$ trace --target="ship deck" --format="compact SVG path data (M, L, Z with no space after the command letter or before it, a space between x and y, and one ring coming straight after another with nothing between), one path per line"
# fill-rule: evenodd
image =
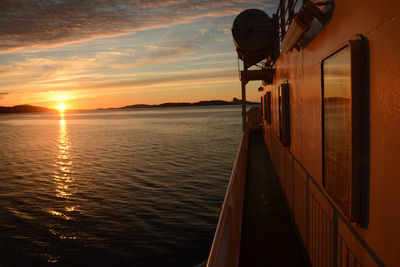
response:
M293 226L281 187L265 145L261 131L250 132L248 152L248 160L245 189L240 254L239 261L239 266L309 266Z

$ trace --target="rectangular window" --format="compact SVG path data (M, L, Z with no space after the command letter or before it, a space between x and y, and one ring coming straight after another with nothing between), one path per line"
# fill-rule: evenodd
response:
M289 84L287 83L283 83L278 89L279 121L279 133L280 139L284 147L285 146L290 146L290 105L289 88Z
M266 94L266 105L267 111L266 115L267 113L266 119L268 124L271 125L271 93L269 90Z
M368 127L369 115L369 108L366 104L369 100L369 93L366 70L368 65L365 59L366 51L362 51L362 39L352 40L352 41L329 57L322 61L322 94L323 100L322 104L323 138L323 185L325 189L339 207L349 221L359 221L362 212L361 203L363 197L362 193L363 189L362 178L366 172L367 164L369 157L368 145L369 141L369 131Z
M269 91L267 91L263 98L264 104L263 103L264 111L263 109L264 116L264 120L266 120L267 124L271 125L271 92Z
M350 47L347 46L323 62L323 63L324 125L324 187L347 216L349 214L350 194L351 164L351 138L352 134L351 115L351 66Z
M265 95L264 95L262 96L261 97L261 103L260 101L261 105L261 111L263 116L263 120L265 120L265 107L264 109L265 105Z

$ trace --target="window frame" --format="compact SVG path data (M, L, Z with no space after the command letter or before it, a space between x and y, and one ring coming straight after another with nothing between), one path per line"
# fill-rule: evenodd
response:
M266 120L265 107L265 95L262 95L261 98L262 116L263 120Z
M281 84L278 88L278 107L279 129L279 137L283 146L289 147L290 145L290 87L288 82L286 82Z
M264 120L268 123L266 124L271 125L271 107L272 109L271 100L271 91L267 91L265 95L263 96L264 110L263 109L264 115Z
M324 189L342 214L349 222L357 222L362 226L368 225L368 217L369 209L368 205L369 191L369 147L370 143L369 134L369 114L370 110L369 103L370 96L369 89L369 49L367 39L361 35L357 35L356 37L348 41L326 57L321 60L321 100L322 106L321 110L322 120L322 184ZM326 189L325 178L325 117L324 94L324 61L330 58L340 52L346 47L350 47L351 107L351 152L350 156L351 164L349 199L349 205L347 214L336 202L335 197Z

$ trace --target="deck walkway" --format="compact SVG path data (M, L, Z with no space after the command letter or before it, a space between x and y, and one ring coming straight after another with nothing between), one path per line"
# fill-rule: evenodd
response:
M280 185L263 139L261 131L257 131L250 134L246 180L243 213L242 231L240 255L240 266L308 266L291 222L289 213Z

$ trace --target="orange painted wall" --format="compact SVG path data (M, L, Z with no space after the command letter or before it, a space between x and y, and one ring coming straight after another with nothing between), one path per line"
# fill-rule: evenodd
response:
M400 202L400 1L394 0L381 1L377 0L335 0L334 5L334 11L329 24L305 47L299 51L295 50L281 55L276 63L276 76L273 85L264 87L264 95L267 90L272 91L273 104L271 129L278 135L277 86L287 80L290 85L291 146L289 150L314 180L322 187L322 155L321 86L321 63L323 59L333 53L343 45L356 34L361 34L368 38L370 49L370 178L369 210L370 214L368 229L361 228L354 224L354 228L387 266L400 266L400 214L398 206Z

